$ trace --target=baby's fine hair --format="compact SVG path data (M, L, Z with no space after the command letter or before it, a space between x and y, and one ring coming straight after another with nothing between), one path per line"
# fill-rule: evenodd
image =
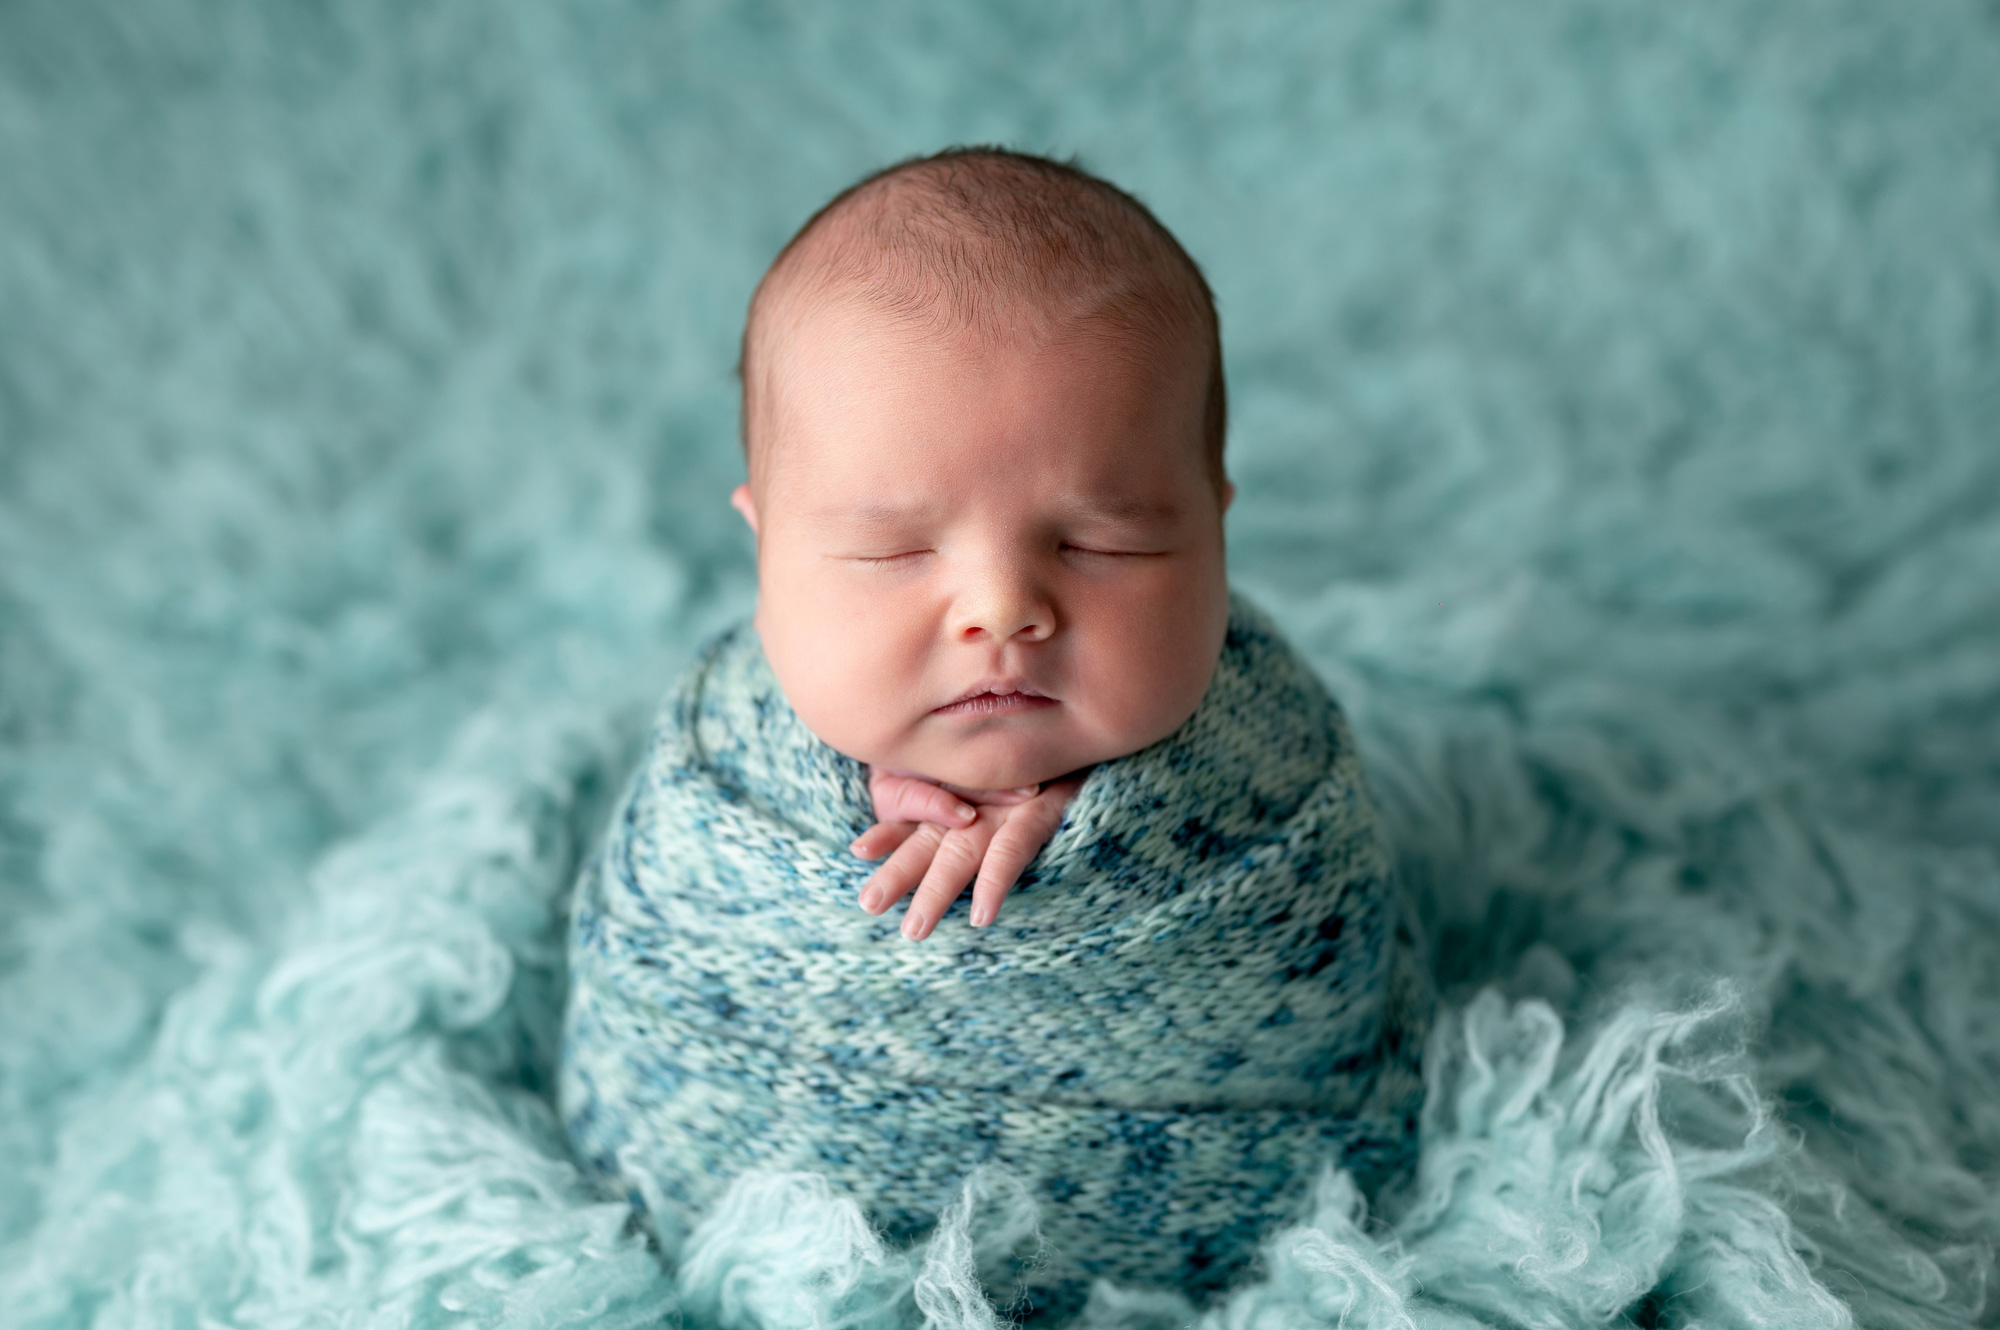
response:
M1135 197L1069 163L992 146L959 147L892 165L844 190L809 219L774 260L752 299L742 341L743 441L752 472L780 330L815 300L836 291L857 294L872 307L915 324L995 333L1024 308L1049 316L1057 326L1102 329L1147 350L1197 339L1207 365L1204 429L1205 462L1220 492L1227 411L1218 319L1212 293L1197 265L1168 230Z

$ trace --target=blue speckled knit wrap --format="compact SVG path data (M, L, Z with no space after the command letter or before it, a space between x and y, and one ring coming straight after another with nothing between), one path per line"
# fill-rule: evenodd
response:
M1001 1164L1034 1189L1054 1259L1041 1278L1107 1277L1196 1287L1228 1276L1326 1161L1342 1163L1370 1182L1402 1169L1413 1151L1426 992L1348 728L1323 686L1260 613L1237 600L1214 681L1193 718L1163 742L1095 768L991 929L970 929L963 898L922 945L899 937L899 910L873 919L853 903L870 868L845 848L872 821L864 768L812 736L786 702L747 624L710 643L664 705L643 766L576 895L561 1108L579 1156L645 1205L669 1251L737 1173L753 1168L823 1171L893 1234L925 1229L975 1164Z

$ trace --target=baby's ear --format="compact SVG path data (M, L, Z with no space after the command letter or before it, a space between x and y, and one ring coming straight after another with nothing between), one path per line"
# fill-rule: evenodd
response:
M747 484L739 484L730 495L730 503L742 516L752 531L754 537L758 531L758 518L754 498Z

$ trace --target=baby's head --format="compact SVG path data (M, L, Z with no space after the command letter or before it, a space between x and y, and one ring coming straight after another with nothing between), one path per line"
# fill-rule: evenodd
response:
M1147 746L1190 717L1214 674L1229 610L1221 517L1232 493L1223 472L1224 394L1215 306L1197 267L1142 205L1099 179L1044 159L978 148L904 164L853 186L814 217L779 256L754 295L743 340L744 437L750 479L732 499L757 534L760 596L755 624L779 684L807 727L838 751L876 766L978 790L1028 786Z

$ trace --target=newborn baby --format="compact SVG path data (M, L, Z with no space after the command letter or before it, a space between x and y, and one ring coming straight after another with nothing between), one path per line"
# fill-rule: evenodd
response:
M756 535L760 592L754 622L713 642L674 693L608 843L578 885L562 1108L579 1156L634 1198L670 1252L737 1173L756 1168L825 1172L892 1235L924 1232L977 1164L998 1165L1038 1197L1048 1247L1028 1269L995 1272L1062 1306L1093 1276L1211 1288L1233 1275L1326 1163L1378 1183L1404 1167L1412 1142L1425 992L1345 722L1316 679L1224 576L1224 392L1217 320L1205 281L1172 236L1133 198L1068 166L996 150L960 150L890 169L837 197L784 249L755 294L743 342L744 432L749 478L732 499Z

